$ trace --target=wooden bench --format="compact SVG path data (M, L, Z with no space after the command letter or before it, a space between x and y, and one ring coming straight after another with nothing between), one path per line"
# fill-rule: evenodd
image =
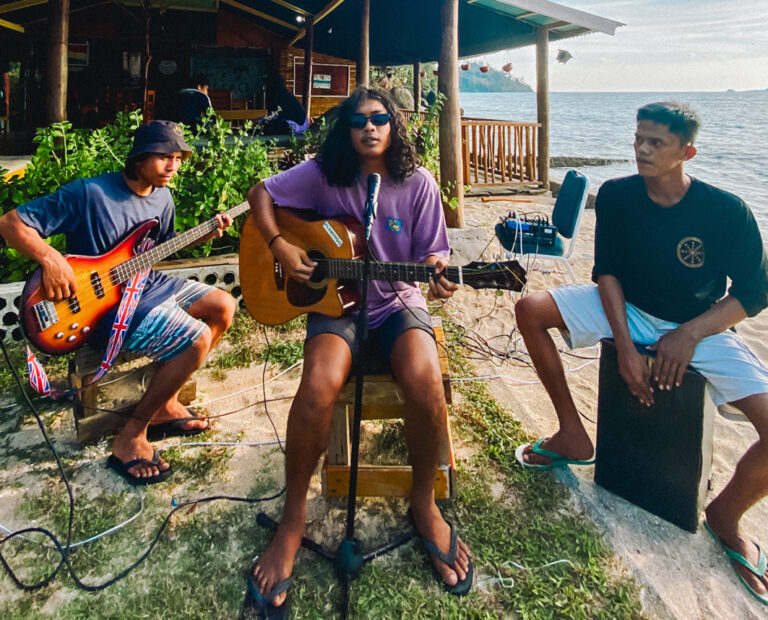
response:
M90 385L88 383L96 372L104 354L86 345L76 351L69 363L70 386L75 390L86 386L73 401L73 408L78 442L85 443L96 441L107 434L119 430L124 424L145 391L158 366L158 362L152 362L149 358L123 353L119 354L111 370L100 382ZM179 401L186 406L196 398L196 381L192 378L187 381L179 392Z
M355 399L355 377L351 376L336 402L326 458L322 470L322 487L325 495L331 497L344 497L348 495L351 458L351 441ZM363 389L362 420L402 418L405 402L402 392L391 374L366 374ZM411 467L407 465L367 465L360 463L358 473L357 496L379 496L404 497L409 494L412 483ZM451 499L454 495L455 462L449 421L442 434L437 475L434 486L436 499ZM447 403L451 402L450 370L441 319L433 317L432 324L436 337L438 353Z

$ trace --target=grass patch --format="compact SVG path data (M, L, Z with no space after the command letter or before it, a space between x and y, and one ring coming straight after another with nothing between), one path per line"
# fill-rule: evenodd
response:
M224 335L224 339L228 346L223 350L214 351L205 368L212 368L218 378L223 380L226 376L226 370L234 368L247 368L254 362L270 362L278 364L285 369L303 357L303 329L306 324L306 318L302 316L280 325L266 328L243 311L238 311L229 330ZM264 334L265 328L270 346L267 350Z

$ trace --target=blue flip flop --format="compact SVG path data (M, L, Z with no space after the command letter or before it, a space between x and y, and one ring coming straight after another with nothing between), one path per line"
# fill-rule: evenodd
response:
M758 549L758 565L755 566L739 553L729 548L724 542L711 528L705 520L704 525L707 530L723 549L730 560L737 562L745 567L759 579L764 579L768 565L768 558L760 546L755 543ZM738 571L736 571L737 576L752 596L764 605L768 606L768 593L762 594L755 591Z
M289 600L288 595L281 605L276 606L271 603L277 596L287 591L293 580L292 576L280 582L266 595L262 594L258 585L254 582L253 575L253 568L246 575L247 588L246 595L243 607L243 617L250 618L254 617L262 619L277 620L284 620L288 618L289 606Z
M515 452L516 459L525 469L548 470L569 465L591 465L595 463L595 459L586 460L570 459L554 452L545 449L540 447L542 443L549 438L542 438L531 445L531 451L535 453L553 459L550 463L542 465L540 464L527 463L524 459L524 449L530 445L531 442L519 445Z

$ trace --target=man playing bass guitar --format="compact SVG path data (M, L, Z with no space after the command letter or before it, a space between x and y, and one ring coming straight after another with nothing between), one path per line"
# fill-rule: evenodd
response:
M378 212L368 243L373 257L379 261L421 262L442 269L448 264L449 247L438 186L430 174L421 166L394 104L383 92L360 87L340 107L339 116L316 157L254 186L247 195L257 227L288 278L306 283L317 265L302 248L290 243L281 235L275 217L274 205L317 211L323 218L353 217L362 222L367 179L373 172L382 175ZM370 342L388 362L406 398L405 432L413 473L410 507L415 526L422 540L432 542L431 559L445 587L455 595L465 594L473 584L470 552L442 516L434 501L433 485L438 461L438 438L446 423L447 410L432 327L423 296L414 282L371 282L368 291ZM270 617L284 616L285 591L305 527L306 497L313 471L327 444L334 403L351 370L359 363L356 317L347 315L337 318L309 313L304 353L303 375L288 418L286 464L286 499L276 536L254 566L252 576L256 603ZM449 298L458 287L441 276L429 281L430 298Z
M157 243L174 237L175 207L167 185L193 150L185 143L180 126L168 121L155 121L138 127L123 170L69 183L52 194L22 205L0 218L0 233L9 245L40 264L42 271L41 292L45 298L53 300L71 299L79 292L72 267L59 252L45 242L42 237L65 233L67 253L88 256L97 256L108 252L139 224L155 218L159 221ZM199 368L218 339L231 323L235 309L235 301L228 293L194 281L188 281L151 271L123 343L123 350L141 354L163 363L125 425L115 438L108 465L133 484L150 484L168 479L171 467L157 455L148 439L171 435L187 435L202 432L209 424L178 403L178 391L194 371ZM116 314L114 309L95 325L89 342L104 348ZM199 241L221 236L232 221L228 215L218 215L216 228Z

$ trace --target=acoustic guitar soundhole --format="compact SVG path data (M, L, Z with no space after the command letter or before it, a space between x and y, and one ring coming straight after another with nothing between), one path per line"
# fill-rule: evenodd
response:
M309 284L301 284L292 279L288 279L286 289L286 293L289 303L296 307L307 307L320 302L325 296L327 291L327 287L324 283L327 278L328 268L326 263L320 260L311 277ZM318 251L309 251L308 256L315 261L325 258L323 254Z

